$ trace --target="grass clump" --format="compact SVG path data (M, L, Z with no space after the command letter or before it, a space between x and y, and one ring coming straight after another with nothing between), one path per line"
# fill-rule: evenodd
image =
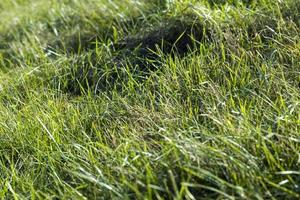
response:
M11 1L5 0L0 3L0 30L0 198L5 199L212 199L299 199L300 191L299 164L300 104L299 80L300 65L298 7L295 1L274 1L268 0L239 3L235 1L225 3L214 1L116 1L102 0L81 2L76 0L56 1Z

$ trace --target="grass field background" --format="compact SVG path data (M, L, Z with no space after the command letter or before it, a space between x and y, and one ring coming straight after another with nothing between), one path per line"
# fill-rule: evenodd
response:
M256 0L251 1L193 0L119 0L0 0L0 199L9 199L216 199L300 199L300 0Z

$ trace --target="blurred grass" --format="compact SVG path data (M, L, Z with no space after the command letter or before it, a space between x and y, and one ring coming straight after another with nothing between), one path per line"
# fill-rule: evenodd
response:
M146 1L127 0L123 1L97 0L82 1L74 0L39 0L1 0L0 8L0 199L210 199L299 199L300 195L300 91L300 75L299 1L260 0L256 1L163 1L158 0ZM174 43L171 49L163 50L168 41ZM202 30L202 37L192 34L195 29ZM178 40L170 39L170 35L177 35ZM185 27L177 26L179 20Z

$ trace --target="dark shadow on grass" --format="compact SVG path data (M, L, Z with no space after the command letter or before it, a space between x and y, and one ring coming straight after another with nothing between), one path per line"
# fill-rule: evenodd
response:
M124 84L131 78L129 76L134 77L135 81L143 81L152 72L160 68L165 57L172 56L184 57L196 48L197 44L209 36L208 32L204 33L204 27L197 17L193 16L186 16L178 18L174 17L165 19L160 23L152 28L142 27L138 33L133 35L129 35L118 41L110 45L111 56L101 60L97 60L96 49L91 49L89 58L85 61L80 61L82 65L74 68L72 73L72 77L70 77L65 89L69 93L75 95L80 95L85 92L86 89L90 89L95 93L107 91L114 89L121 89Z
M148 67L146 63L143 63L143 61L148 60L157 60L160 56L165 55L172 55L185 56L189 51L194 49L198 42L203 39L203 25L195 18L189 17L191 18L186 17L181 19L173 18L164 21L156 27L149 30L142 29L137 35L129 36L118 42L115 46L116 51L122 51L123 56L130 57L134 56L139 60L138 64L140 64L144 68Z
M10 44L11 42L12 44L13 40L12 36L0 33L0 67L3 71L3 69L8 69L14 65L12 64L17 64L20 56L15 52L11 49Z

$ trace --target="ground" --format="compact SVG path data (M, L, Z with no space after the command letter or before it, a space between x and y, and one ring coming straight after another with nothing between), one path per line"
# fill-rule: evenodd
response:
M0 199L222 199L300 199L300 0L217 1L207 0L200 1L194 0L114 0L0 0Z

